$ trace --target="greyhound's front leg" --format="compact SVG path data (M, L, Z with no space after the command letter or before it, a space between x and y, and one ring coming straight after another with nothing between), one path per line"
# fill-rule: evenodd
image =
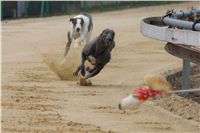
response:
M68 36L68 40L65 50L64 57L65 57L70 49L71 44L72 42L72 38L70 34L70 32L68 32L67 38Z
M92 69L89 71L92 73L87 74L85 78L86 79L87 79L96 75L103 69L104 65L97 65Z
M80 71L81 66L78 66L78 67L74 73L73 72L73 76L78 76L78 72Z
M79 47L81 44L85 39L85 35L83 34L82 34L79 39L77 43L78 43Z
M85 68L84 64L86 60L86 55L82 53L82 61L80 67L80 69L82 76L85 76Z
M83 65L79 65L75 72L73 74L74 76L78 76L78 72L81 71L81 73L84 77L85 75L85 66Z
M79 65L75 72L72 74L75 76L77 76L79 71L81 71L81 73L84 77L85 75L85 68L84 64L86 60L86 56L83 52L82 54L81 65Z

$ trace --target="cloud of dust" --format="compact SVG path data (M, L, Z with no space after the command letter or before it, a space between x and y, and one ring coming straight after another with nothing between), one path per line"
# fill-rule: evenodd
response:
M62 80L66 80L71 81L77 80L81 77L79 76L73 76L73 73L76 69L80 63L80 53L81 53L79 49L75 49L71 48L67 56L65 58L61 59L57 57L56 56L56 55L51 53L51 52L47 54L42 54L44 61L54 73L56 73L58 77Z
M144 79L145 83L149 88L157 90L162 90L167 91L165 90L170 90L172 89L172 85L168 82L164 76L160 74L148 74L146 75L145 75Z

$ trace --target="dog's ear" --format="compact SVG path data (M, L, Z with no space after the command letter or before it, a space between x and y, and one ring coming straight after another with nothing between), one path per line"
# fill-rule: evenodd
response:
M103 35L105 30L103 30L99 36L98 39L98 40L100 43L103 39Z
M113 41L115 37L115 32L113 30Z
M105 29L101 32L103 33L107 31L107 29Z
M106 30L103 30L100 35L99 37L102 39L103 39L103 34L104 34Z
M103 35L106 31L106 29L105 29L101 32L100 36L104 36Z
M81 19L81 24L83 27L84 22L83 18L79 18Z
M70 22L73 22L74 18L70 18Z

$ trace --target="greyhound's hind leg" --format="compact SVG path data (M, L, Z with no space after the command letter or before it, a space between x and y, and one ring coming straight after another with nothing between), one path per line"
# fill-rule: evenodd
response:
M87 34L86 40L86 44L89 42L91 37L92 31L89 31Z

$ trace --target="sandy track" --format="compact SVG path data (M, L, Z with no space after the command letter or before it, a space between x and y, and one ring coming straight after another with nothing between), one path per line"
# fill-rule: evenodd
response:
M76 81L62 81L53 73L44 60L43 54L48 54L49 57L60 59L63 56L66 39L66 32L70 16L65 16L36 19L26 19L4 22L2 24L2 33L3 37L2 54L2 132L46 132L50 133L87 132L105 133L108 132L112 133L119 132L124 133L133 132L186 132L190 133L199 131L198 123L194 121L185 119L159 107L154 105L150 102L145 103L139 110L135 111L122 112L117 109L118 101L134 88L142 84L142 78L146 73L157 72L161 72L182 66L180 60L168 54L164 51L164 43L143 37L139 30L140 20L145 17L164 14L166 10L172 8L179 9L197 5L199 2L195 3L188 3L163 6L148 7L142 8L119 11L96 14L92 14L94 21L94 28L93 37L97 36L103 29L109 27L114 29L116 33L116 47L112 55L112 60L98 76L92 79L94 86L88 87L81 87L76 84ZM79 54L73 59L78 63Z

